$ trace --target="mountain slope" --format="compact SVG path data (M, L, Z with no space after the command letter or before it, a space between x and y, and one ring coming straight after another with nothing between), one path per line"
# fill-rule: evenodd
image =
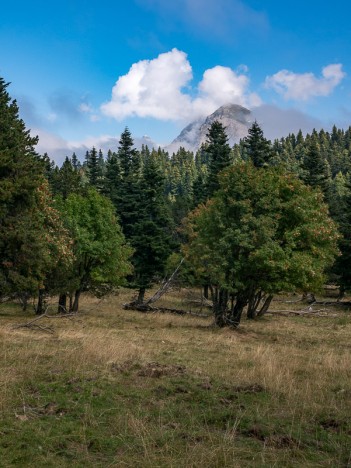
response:
M252 116L251 111L239 105L233 104L228 104L223 106L222 106L210 115L203 119L199 119L191 123L184 128L176 139L173 140L172 143L165 148L170 153L177 151L179 147L183 147L187 150L192 151L196 151L206 140L206 135L211 124L216 120L222 123L226 128L226 132L231 146L238 142L241 138L245 137L251 124L250 120Z

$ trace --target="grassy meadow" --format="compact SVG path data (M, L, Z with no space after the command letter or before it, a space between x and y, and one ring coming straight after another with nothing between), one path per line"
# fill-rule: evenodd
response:
M0 304L0 466L67 467L313 467L351 467L351 311L341 307L315 306L329 309L326 316L269 315L258 321L243 321L239 330L213 328L211 317L180 316L171 314L147 314L123 310L121 305L131 299L131 291L121 291L120 295L99 300L87 296L83 298L80 314L72 318L44 319L37 323L54 328L54 332L15 327L34 318L31 312L22 312L18 305ZM166 306L187 308L188 292L173 292L162 303ZM306 305L281 301L273 302L272 309L302 310Z

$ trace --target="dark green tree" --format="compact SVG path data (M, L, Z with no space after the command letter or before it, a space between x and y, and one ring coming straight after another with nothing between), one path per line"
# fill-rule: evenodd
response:
M102 192L111 200L115 207L119 206L118 205L119 198L121 194L121 172L117 154L110 151L108 154L106 164L106 170Z
M305 156L302 167L304 171L302 177L304 182L312 187L319 187L323 193L327 196L330 185L330 171L328 167L327 162L322 156L320 147L317 136L310 137L310 139Z
M140 202L138 215L135 221L130 239L130 243L135 250L132 259L134 270L132 285L139 290L137 302L143 303L145 291L156 281L161 279L164 272L167 259L171 252L171 221L164 194L165 179L155 158L151 156L146 161L143 168L142 177L140 181L140 191L142 195Z
M43 234L45 219L41 212L39 191L44 182L44 164L40 160L35 150L38 139L31 136L24 123L19 117L19 111L16 101L11 99L7 91L8 84L0 77L0 296L26 291L33 293L38 289L45 276L47 246Z
M207 197L211 198L212 196L219 187L218 175L220 172L231 164L231 150L228 142L228 138L225 132L225 127L218 121L214 121L209 128L207 135L207 143L206 152L209 157L207 183Z
M316 290L323 284L325 267L330 267L337 252L338 233L334 222L329 218L327 206L323 202L321 192L306 186L292 174L287 174L280 168L255 168L252 164L242 163L223 171L220 176L221 187L207 204L201 206L189 216L186 227L190 242L183 248L187 259L197 272L199 277L206 275L211 286L215 320L218 326L230 325L239 326L244 307L248 306L248 318L254 318L264 296L266 298L259 313L265 311L273 295L281 291L296 290Z
M102 181L102 171L100 157L95 147L93 147L88 156L87 161L87 171L89 182L89 184L97 189L101 189Z
M248 136L244 140L244 145L246 156L251 160L255 167L261 167L266 166L270 164L273 157L273 154L271 142L265 138L262 130L256 120L248 131Z
M54 194L60 194L65 200L70 193L79 193L82 189L82 179L80 173L74 167L71 160L67 156L60 169L53 174L51 178L51 187Z
M333 188L333 194L334 196L331 201L331 205L332 213L339 224L339 228L342 236L339 242L339 246L341 254L336 261L333 271L337 276L340 289L340 297L343 297L346 291L351 291L351 218L351 178L349 174L346 180L345 179L340 174L336 181L334 181Z

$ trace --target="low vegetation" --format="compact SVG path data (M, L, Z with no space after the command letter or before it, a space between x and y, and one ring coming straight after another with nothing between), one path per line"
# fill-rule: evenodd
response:
M213 317L180 316L172 314L147 314L123 310L121 304L130 300L130 291L124 290L118 297L112 296L99 300L83 295L79 314L58 319L42 319L42 324L53 328L53 334L44 330L16 327L31 320L33 316L16 305L7 303L0 306L1 323L0 328L1 357L0 362L0 466L90 467L125 466L159 467L332 466L349 466L351 462L351 316L347 307L311 306L320 312L300 315L270 314L258 320L245 321L240 330L212 327ZM162 305L197 311L195 292L168 293L162 300ZM284 298L280 296L271 305L271 310L308 311L301 302L295 302L297 297Z

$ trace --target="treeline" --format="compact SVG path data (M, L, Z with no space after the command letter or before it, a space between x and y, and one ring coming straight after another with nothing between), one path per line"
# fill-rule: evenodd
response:
M85 290L101 295L123 284L137 290L136 304L143 303L145 291L171 271L185 254L186 260L179 277L183 283L201 285L213 301L217 325L238 325L245 306L250 319L265 312L273 295L282 290L314 291L324 283L326 273L344 291L351 287L351 280L347 266L350 253L351 197L350 172L351 130L313 131L311 135L293 134L272 143L265 138L259 125L255 122L250 129L248 137L232 148L228 145L225 128L217 121L209 128L207 143L195 154L181 148L171 156L162 149L134 148L132 136L127 128L122 134L117 148L106 155L96 148L87 151L84 161L80 162L75 154L66 158L61 167L57 167L46 154L41 156L34 151L38 139L32 138L18 114L18 107L8 94L6 82L0 78L0 297L18 297L25 306L29 298L36 297L36 313L42 313L46 296L59 295L59 311L78 310L80 294Z

